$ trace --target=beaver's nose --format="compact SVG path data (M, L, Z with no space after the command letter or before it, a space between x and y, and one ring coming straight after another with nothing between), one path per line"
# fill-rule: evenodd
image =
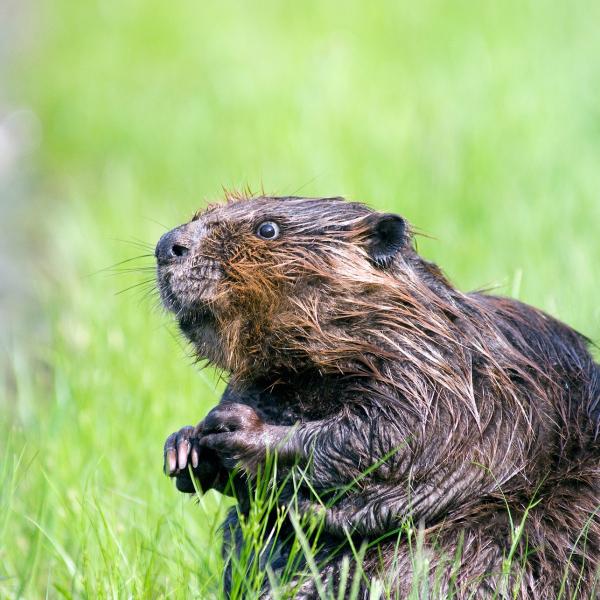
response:
M155 256L158 262L165 262L184 259L189 253L189 241L180 229L175 229L163 235L160 239L155 250Z

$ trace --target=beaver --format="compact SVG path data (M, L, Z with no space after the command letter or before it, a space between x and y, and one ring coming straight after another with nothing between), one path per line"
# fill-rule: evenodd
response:
M592 358L589 339L545 313L511 298L457 291L437 266L418 255L411 226L399 215L375 211L363 204L338 198L229 196L224 204L212 205L161 237L156 248L158 286L164 306L173 313L197 356L230 376L222 401L196 427L188 426L168 437L164 450L165 470L185 493L195 490L187 464L202 488L226 491L231 480L241 504L230 512L224 528L225 594L232 593L231 559L244 543L241 522L252 506L252 480L274 454L281 478L294 469L303 469L304 483L294 489L294 504L299 515L314 515L321 525L317 559L321 572L297 583L293 593L298 598L320 597L324 586L343 597L342 568L352 549L366 543L357 598L369 598L369 582L379 580L393 599L412 595L418 576L410 534L417 531L429 571L423 576L435 597L591 598L598 594L596 582L600 560L600 472L599 467L600 367ZM278 546L257 554L273 576L265 580L262 594L268 598L290 554L292 534L268 543Z

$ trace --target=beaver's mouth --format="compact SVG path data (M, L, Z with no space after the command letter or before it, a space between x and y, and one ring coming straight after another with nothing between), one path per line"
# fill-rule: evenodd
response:
M212 301L215 296L216 286L219 276L215 269L205 266L201 269L194 268L190 269L159 266L157 272L158 287L163 306L175 315L182 329L201 326L206 319L212 316Z

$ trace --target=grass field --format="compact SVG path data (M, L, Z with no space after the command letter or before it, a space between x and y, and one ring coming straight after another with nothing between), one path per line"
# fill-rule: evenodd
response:
M262 3L56 0L29 3L25 40L11 64L9 96L14 106L30 109L39 121L42 141L27 170L31 208L25 229L34 266L35 317L26 324L14 325L0 384L0 598L77 597L219 597L221 571L217 526L227 501L211 491L198 506L182 498L160 471L165 435L185 424L197 422L217 400L222 386L210 371L198 372L175 328L152 294L153 260L148 251L165 229L186 220L197 207L222 196L221 187L245 187L277 194L343 195L403 214L429 236L418 238L420 251L440 264L461 289L492 286L551 312L596 340L600 339L600 167L600 68L599 3L577 1L440 2L343 2ZM106 268L139 255L147 255L124 265L147 269L116 274Z

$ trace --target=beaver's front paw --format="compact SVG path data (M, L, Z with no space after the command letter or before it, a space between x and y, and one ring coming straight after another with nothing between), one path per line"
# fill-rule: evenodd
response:
M203 430L199 442L201 447L217 452L223 463L228 468L232 468L239 463L252 470L257 463L263 461L269 444L269 426L264 423L254 409L247 405L235 403L223 403L214 408L207 416L203 423Z
M222 492L227 482L227 475L217 454L209 449L200 447L199 440L203 430L203 421L195 427L187 426L170 435L165 442L163 457L163 467L165 474L176 479L176 485L179 490L186 493L195 493L195 487L188 466L192 466L192 471L200 489L204 491L214 488Z

